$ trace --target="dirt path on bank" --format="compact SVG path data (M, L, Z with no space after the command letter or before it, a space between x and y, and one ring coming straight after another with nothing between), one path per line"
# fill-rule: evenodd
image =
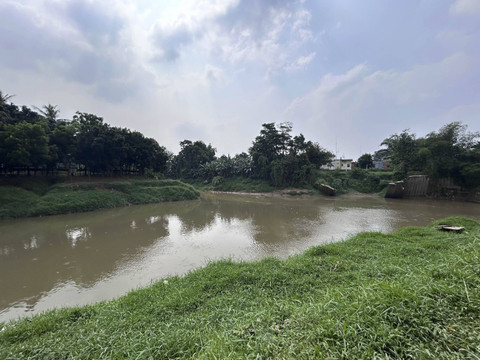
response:
M270 192L261 192L229 191L224 191L204 190L205 193L216 194L224 194L241 195L245 195L259 197L272 197L295 196L301 196L312 195L312 192L310 190L293 188L289 188L287 189L277 190Z

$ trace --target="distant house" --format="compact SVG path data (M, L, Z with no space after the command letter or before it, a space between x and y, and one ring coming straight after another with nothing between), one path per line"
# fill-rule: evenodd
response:
M334 159L330 164L324 165L320 169L333 170L338 169L347 171L351 170L354 166L353 159L343 159L339 158L341 159Z
M376 161L372 162L374 163L374 168L377 169L386 170L390 170L390 161L389 159L385 159L385 160Z

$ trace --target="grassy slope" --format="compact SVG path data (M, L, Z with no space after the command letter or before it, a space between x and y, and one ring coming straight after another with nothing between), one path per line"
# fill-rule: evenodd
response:
M313 175L312 184L298 184L294 187L310 190L314 193L315 184L320 183L329 185L337 189L337 194L343 194L349 192L372 193L379 193L385 190L392 177L392 173L372 170L368 171L357 169L353 171L344 171L316 170ZM266 180L237 177L228 178L216 177L211 182L197 181L192 181L192 185L203 190L208 190L234 192L270 192L287 188L292 186L286 186L277 188L273 186Z
M175 180L131 180L127 182L110 182L106 181L91 183L68 184L64 183L46 186L37 181L29 182L15 186L10 185L0 186L0 218L10 218L30 216L48 215L89 211L104 208L109 208L123 206L131 204L143 204L164 201L187 200L198 198L199 193L191 186Z
M430 226L423 228L409 227L392 234L362 233L345 242L312 248L303 254L282 261L270 258L254 263L215 262L182 278L175 277L129 294L116 300L91 306L52 312L6 325L0 333L0 358L129 358L133 359L216 358L296 358L366 359L377 358L429 358L433 359L478 358L480 351L480 223L470 219L452 218L440 222L465 226L467 230L461 234L441 232Z
M318 170L315 175L316 178L315 183L322 183L331 186L337 190L337 194L341 194L353 191L353 192L368 193L384 193L389 182L392 182L392 173L388 172L371 170L369 171L362 170L357 168L351 171L342 171L338 170L334 171L326 170Z
M218 177L208 183L203 182L205 181L200 181L192 182L192 185L203 190L223 191L228 192L239 192L262 193L271 192L275 190L276 188L272 186L265 180L255 179L242 177L222 178Z

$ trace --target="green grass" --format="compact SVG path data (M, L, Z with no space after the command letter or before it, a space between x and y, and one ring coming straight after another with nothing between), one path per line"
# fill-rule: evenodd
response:
M0 186L0 218L10 218L59 214L91 211L97 209L118 207L133 204L144 204L165 201L190 200L199 198L199 192L189 185L175 180L132 180L120 182L98 181L90 183L86 182L78 183L60 183L47 187L39 185L40 181L33 179L34 187L38 191L28 190L33 187L26 181L27 186L23 185L15 186L8 185Z
M316 170L313 177L312 184L298 184L294 187L308 190L312 193L318 193L315 189L315 184L320 183L328 185L336 189L338 194L344 194L349 192L372 193L379 193L384 192L392 176L391 172L356 169L352 171L342 171ZM191 181L192 185L202 190L208 190L230 192L241 192L264 193L271 192L284 189L289 187L274 187L265 180L240 177L225 178L221 177L215 177L210 181Z
M112 301L84 307L54 311L7 324L0 324L0 358L45 359L69 358L88 359L299 359L323 358L328 359L479 359L480 349L480 222L463 218L450 218L441 220L426 227L408 227L392 234L362 233L344 242L315 247L300 255L284 260L269 258L253 263L225 260L212 263L183 277L172 277ZM434 229L438 223L461 225L467 230L460 234L444 232Z
M225 178L221 177L215 177L212 181L207 183L200 181L194 182L192 183L194 186L203 190L221 191L228 192L241 192L260 193L264 193L271 192L278 189L272 186L265 180L240 177Z
M11 186L21 188L34 193L40 196L46 194L49 190L51 186L61 181L61 178L51 177L19 177L12 177L0 178L0 186Z
M28 213L29 210L36 205L40 196L33 192L19 187L11 186L0 186L0 218L12 218L14 217L29 216L24 214Z
M338 194L344 194L349 192L374 193L384 194L388 185L392 178L392 172L369 170L363 170L358 168L350 171L345 171L337 170L333 171L325 170L316 171L314 183L320 183L328 185L336 189Z
M372 193L384 193L388 184L392 178L392 172L369 170L355 169L351 171L345 171L315 170L313 177L310 183L306 183L297 184L293 187L308 190L312 194L319 193L318 188L315 184L326 184L336 189L338 194L344 194L349 192ZM203 190L230 192L266 193L288 188L293 186L275 187L265 180L242 177L234 177L226 178L219 176L215 176L211 181L186 179L184 181L189 182L197 188ZM290 195L298 195L293 193Z

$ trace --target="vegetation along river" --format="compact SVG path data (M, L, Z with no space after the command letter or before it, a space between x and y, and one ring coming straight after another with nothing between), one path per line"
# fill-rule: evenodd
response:
M453 215L467 216L480 219L480 204L422 200L390 200L374 196L352 195L336 197L269 197L248 195L206 194L201 200L138 206L67 215L0 221L0 322L58 307L80 305L113 298L167 276L175 274L183 274L212 260L228 257L240 260L254 260L269 256L286 257L316 245L345 239L350 235L364 231L390 232L407 225L424 225L435 219Z

